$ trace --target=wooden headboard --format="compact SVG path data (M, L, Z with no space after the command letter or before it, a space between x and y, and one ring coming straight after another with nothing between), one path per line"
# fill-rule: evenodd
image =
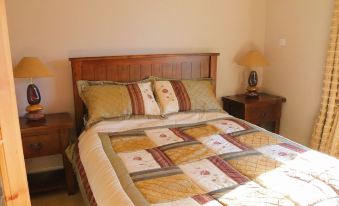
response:
M78 135L84 128L83 119L85 109L84 105L78 93L76 82L79 80L103 80L125 82L130 82L144 79L150 76L154 76L167 78L180 79L212 78L214 92L216 87L217 63L217 59L218 53L197 53L195 54L163 54L141 55L115 56L92 57L70 58L72 69L75 113L76 127Z

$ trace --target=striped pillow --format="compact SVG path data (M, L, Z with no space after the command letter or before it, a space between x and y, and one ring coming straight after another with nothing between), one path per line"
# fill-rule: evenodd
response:
M127 84L112 84L90 85L84 81L78 81L78 87L81 93L81 96L88 110L88 116L87 127L88 127L104 119L125 119L133 117L160 117L160 110L153 94L151 82L143 82Z
M171 80L167 81L155 81L155 93L160 106L162 116L178 112L202 112L223 111L214 94L212 88L210 81L206 80Z

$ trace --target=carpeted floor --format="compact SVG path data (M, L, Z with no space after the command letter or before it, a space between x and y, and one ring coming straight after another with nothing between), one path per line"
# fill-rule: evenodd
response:
M78 191L76 194L72 195L68 195L66 191L59 191L55 192L51 192L37 195L33 195L31 196L31 200L32 206L82 206L84 205L82 197L80 192Z

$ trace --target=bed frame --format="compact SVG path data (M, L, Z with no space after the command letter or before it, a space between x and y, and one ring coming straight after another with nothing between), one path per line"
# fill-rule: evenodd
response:
M92 57L72 58L69 59L72 67L72 75L74 98L76 129L78 134L80 134L84 127L83 122L83 116L86 110L84 105L78 93L76 82L79 80L103 80L123 82L130 82L144 79L150 76L154 76L167 78L180 79L212 78L214 92L216 88L217 62L217 57L220 53L198 53L194 54L163 54L141 55L115 56Z

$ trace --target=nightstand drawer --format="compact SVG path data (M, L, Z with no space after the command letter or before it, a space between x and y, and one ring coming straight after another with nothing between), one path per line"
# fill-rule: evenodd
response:
M249 108L246 111L245 120L246 120L253 123L261 123L265 122L274 121L277 117L275 112L275 106L273 105L269 105L271 106L257 106Z
M51 155L60 153L60 144L58 136L58 133L45 133L47 134L42 134L31 136L23 136L22 138L24 154L25 158L31 158L40 156Z

